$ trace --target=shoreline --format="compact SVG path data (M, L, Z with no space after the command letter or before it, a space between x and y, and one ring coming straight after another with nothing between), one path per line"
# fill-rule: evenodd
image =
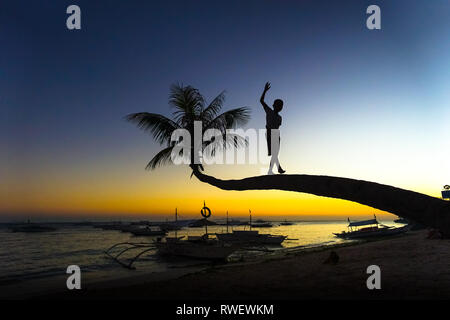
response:
M145 299L161 300L182 299L210 300L221 299L269 299L274 300L291 299L416 299L431 298L450 299L450 240L426 240L427 230L412 232L404 236L365 242L345 243L329 246L292 251L283 255L276 255L256 261L226 264L183 273L176 277L162 278L157 275L150 279L145 275L138 276L132 284L124 278L109 282L108 287L103 287L98 283L79 291L63 291L58 293L32 297L39 299ZM368 290L366 286L367 275L366 268L373 264L380 265L382 290ZM333 250L341 257L336 265L323 264Z
M99 240L103 245L97 245L91 246L86 240L82 247L86 250L101 250L101 254L88 255L84 253L80 256L71 257L65 250L57 250L56 254L63 255L72 258L66 258L58 264L55 264L51 255L46 256L41 262L40 258L29 255L25 258L15 256L16 261L19 258L23 260L38 258L40 264L45 265L46 260L54 266L49 273L42 272L43 276L38 275L21 277L18 271L10 268L9 271L18 275L7 279L7 273L0 285L0 299L27 299L43 295L51 295L66 291L66 281L69 276L66 272L67 265L77 264L77 260L81 258L91 259L85 266L81 265L82 288L99 288L110 287L114 285L121 286L132 283L136 278L140 282L159 281L163 279L170 279L178 277L184 274L213 267L213 263L209 261L179 258L150 257L149 262L144 262L140 265L136 265L137 270L128 270L113 262L103 254L104 248L110 246L109 242L117 241L116 236L121 237L123 233L105 231L105 240L100 233L94 232L94 238ZM322 247L329 247L343 242L330 241L314 242L303 241L299 242L294 235L293 241L283 246L269 247L271 252L244 252L245 259L241 262L240 253L232 255L229 264L215 264L214 268L254 263L258 263L263 259L277 259L283 256L288 255L295 251L317 250ZM65 239L81 230L82 238L91 237L91 228L78 228L73 230L61 231L61 236ZM20 238L31 239L40 238L42 234L22 234L10 233ZM52 244L55 236L50 232L42 235L50 239ZM1 234L9 237L9 232ZM284 233L287 230L279 230ZM101 261L105 259L109 261Z
M174 280L187 275L200 273L212 269L217 269L250 265L255 264L262 263L266 261L284 259L293 254L321 251L330 248L353 245L358 245L359 241L346 242L329 245L325 244L319 245L314 245L310 247L300 246L272 250L271 252L253 256L247 256L246 260L223 263L216 263L199 260L198 264L178 266L173 266L165 271L138 271L138 274L132 274L124 275L123 273L119 276L98 277L94 274L82 275L82 289L86 288L93 288L96 290L106 290L113 288L121 287L139 283L151 284L156 282ZM67 294L68 290L65 287L66 280L69 275L62 275L49 278L37 279L22 283L16 283L10 286L5 286L3 292L8 292L8 295L2 296L0 293L0 299L8 299L12 300L27 299L32 299L42 297L56 297ZM28 287L34 287L31 291ZM130 270L123 269L125 272Z
M181 266L173 266L164 271L145 271L139 270L134 274L126 274L124 273L99 277L98 274L86 274L82 275L82 289L89 288L95 288L95 290L106 290L110 288L120 287L138 283L150 284L156 282L176 279L190 274L203 272L209 269L217 269L250 265L261 263L273 260L282 260L287 258L292 255L297 255L302 253L315 252L333 248L357 245L361 243L360 241L352 241L333 244L320 244L309 246L302 246L279 248L271 250L262 254L248 255L242 261L236 256L229 263L215 263L206 261L198 260L198 264L189 264ZM68 275L62 275L36 279L22 282L17 282L3 286L0 295L0 299L17 300L56 296L67 294L68 291L65 286ZM123 269L124 272L135 272L125 269Z

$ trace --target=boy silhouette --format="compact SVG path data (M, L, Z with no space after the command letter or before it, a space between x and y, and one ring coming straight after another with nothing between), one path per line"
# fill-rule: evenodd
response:
M281 167L278 159L278 155L280 146L280 132L279 128L282 122L282 118L279 114L283 107L283 101L279 99L274 100L273 109L272 109L266 104L264 100L266 92L271 88L270 84L268 81L265 85L264 90L261 96L260 101L266 113L266 135L268 151L268 155L271 156L270 166L269 168L268 175L273 175L273 171L272 171L274 164L277 164L279 174L286 173Z

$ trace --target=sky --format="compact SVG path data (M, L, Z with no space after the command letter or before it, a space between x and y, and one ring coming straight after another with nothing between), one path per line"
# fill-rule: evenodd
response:
M283 191L222 191L192 178L187 166L169 166L146 172L145 166L161 147L149 135L123 120L128 113L147 111L171 116L168 98L170 84L177 83L195 86L209 101L223 90L228 94L223 110L243 106L251 108L252 116L245 128L265 128L264 115L259 100L265 81L273 84L265 99L270 103L278 97L284 100L280 161L287 172L336 176L374 181L439 197L443 185L450 184L449 156L450 90L450 26L448 1L250 1L17 1L7 0L0 3L0 148L0 220L80 217L84 219L99 217L155 217L172 215L176 206L181 217L197 217L205 199L214 216L245 216L250 208L256 217L292 217L311 219L366 217L376 213L384 217L393 217L369 207L346 201ZM206 167L206 172L225 179L258 175L267 170L267 163L252 165L214 165ZM381 30L368 30L366 8L373 3L381 7ZM81 30L68 30L66 9L71 3L81 7Z

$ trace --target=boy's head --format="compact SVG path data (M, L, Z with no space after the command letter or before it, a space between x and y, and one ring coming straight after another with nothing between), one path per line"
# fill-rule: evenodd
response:
M279 99L275 99L277 100L274 100L273 107L275 112L280 112L282 110L283 106L283 100Z

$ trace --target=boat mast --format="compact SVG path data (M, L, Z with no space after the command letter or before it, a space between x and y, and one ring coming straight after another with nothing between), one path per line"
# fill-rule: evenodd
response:
M175 214L175 227L174 225L175 229L175 237L177 240L177 209L176 207Z
M229 226L228 211L227 209L226 216L227 220L225 221L227 222L226 227L227 225L226 231L228 234L229 230L228 228Z
M206 237L208 237L208 221L206 217L204 217L205 221L205 227ZM204 202L204 207L206 207L205 200ZM205 211L206 213L206 208Z
M249 222L250 232L252 228L252 218L251 211L249 208Z

